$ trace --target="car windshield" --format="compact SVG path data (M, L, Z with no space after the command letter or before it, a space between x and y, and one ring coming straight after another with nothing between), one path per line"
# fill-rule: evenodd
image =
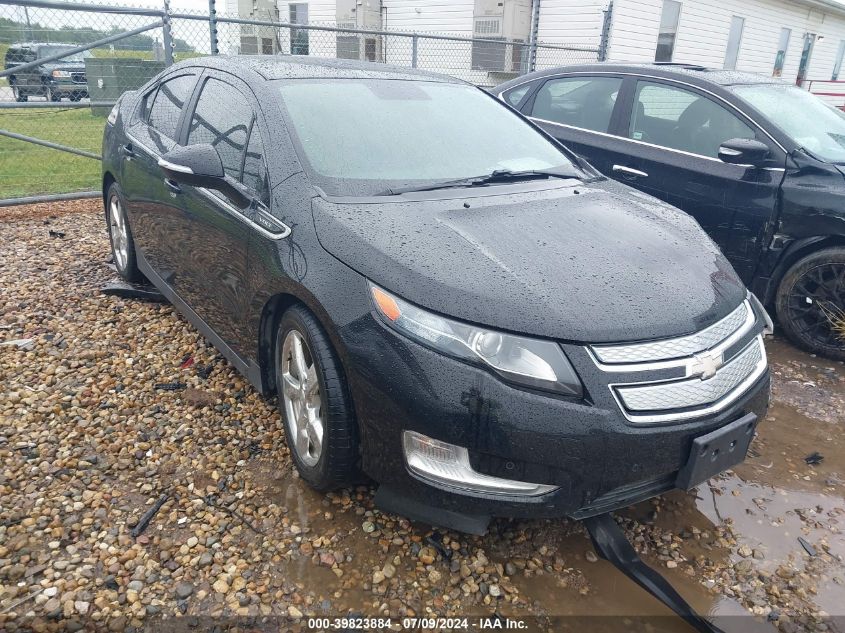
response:
M746 85L733 88L736 94L768 118L796 143L821 160L834 163L845 163L845 118L834 109L819 98L800 88L789 85Z
M486 175L498 170L521 172L532 170L549 170L578 178L585 176L570 161L563 151L518 116L481 90L465 84L375 79L280 80L278 87L287 111L300 156L318 185L328 193L336 195L371 195L381 191Z
M39 48L39 58L45 58L60 54L66 51L73 50L76 46L43 46ZM84 62L85 58L91 56L90 51L83 51L62 58L55 61L62 62Z

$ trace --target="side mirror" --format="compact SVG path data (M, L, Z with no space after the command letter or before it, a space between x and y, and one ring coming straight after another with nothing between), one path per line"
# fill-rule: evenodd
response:
M167 177L179 183L219 191L241 208L249 206L250 198L238 182L225 174L221 158L216 149L210 144L196 144L185 146L178 146L162 156L157 163Z
M728 164L743 165L748 165L756 167L761 166L769 156L770 151L768 146L763 142L753 139L734 138L726 141L721 144L718 154L719 159Z

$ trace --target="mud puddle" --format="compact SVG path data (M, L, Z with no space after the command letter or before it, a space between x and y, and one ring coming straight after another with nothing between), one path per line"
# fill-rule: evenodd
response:
M777 340L768 345L774 380L772 407L745 464L690 493L674 492L623 511L624 527L646 562L662 572L699 613L714 617L726 632L771 631L788 616L802 630L814 630L800 621L802 614L845 616L845 437L845 372L842 365L812 358ZM581 524L565 521L494 521L487 536L477 537L438 531L372 510L372 490L365 487L324 495L314 492L289 470L278 472L279 459L255 459L249 465L255 505L272 504L285 508L281 523L263 526L287 541L285 556L270 559L270 576L280 578L285 594L307 593L306 607L314 612L410 615L442 614L535 616L540 619L568 616L549 625L553 631L584 628L599 632L618 630L619 621L595 616L624 616L645 622L652 631L681 632L692 629L605 561L594 561L589 537ZM824 459L811 466L803 459L816 452ZM425 549L432 550L435 561L424 560ZM838 622L826 621L829 630L837 630Z

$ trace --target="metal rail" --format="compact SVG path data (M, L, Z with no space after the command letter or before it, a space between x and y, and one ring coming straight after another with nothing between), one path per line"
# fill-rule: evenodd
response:
M110 5L70 2L54 0L2 0L0 4L61 10L66 11L79 11L99 13L139 15L146 16L163 17L165 12L158 9L150 9L134 7L122 7Z
M74 54L102 46L143 33L153 29L165 27L165 22L162 20L148 25L117 34L91 42L87 44L64 50L60 53L37 59L35 61L13 66L0 72L0 78L26 71L57 60L74 55Z
M26 204L49 203L51 202L98 198L102 196L102 192L96 191L82 191L78 192L57 194L49 194L21 197L16 198L0 199L0 207L5 207Z
M26 142L69 153L97 160L101 160L101 156L97 154L83 150L63 145L42 139L0 129L0 136L11 138L17 140Z
M4 102L0 101L0 110L25 109L70 109L93 108L110 108L115 105L116 101L71 102L67 103L46 101L42 102Z

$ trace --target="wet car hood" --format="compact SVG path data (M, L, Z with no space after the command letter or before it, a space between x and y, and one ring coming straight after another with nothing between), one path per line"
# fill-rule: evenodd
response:
M394 197L377 204L315 197L312 208L319 241L327 251L374 282L416 304L459 319L511 331L578 342L634 341L693 333L728 314L746 297L746 290L728 262L693 219L674 208L617 183L603 182L589 186L560 184L518 194L505 187L417 194L430 198L413 202ZM429 199L443 193L450 199Z

